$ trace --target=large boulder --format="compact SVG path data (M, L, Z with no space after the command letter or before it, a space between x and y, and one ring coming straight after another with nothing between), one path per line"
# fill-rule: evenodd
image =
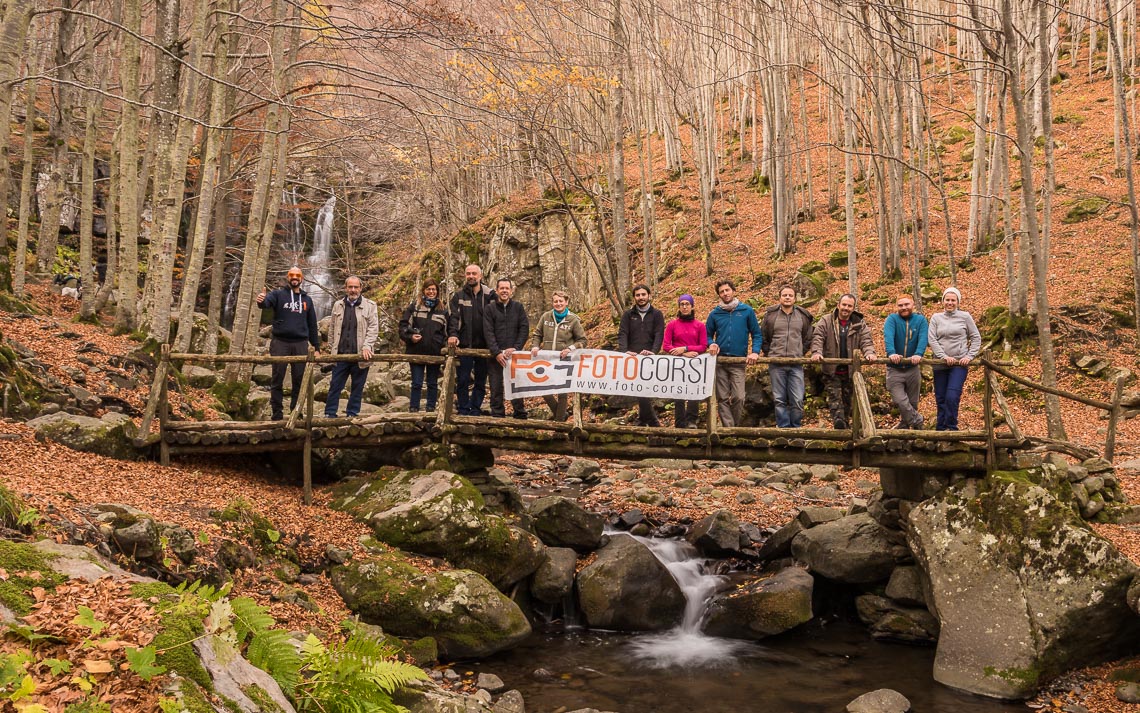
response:
M506 588L534 572L542 561L544 546L531 534L513 526L503 518L484 512L484 501L478 490L463 477L446 471L398 471L394 469L381 469L373 479L348 481L337 488L331 507L348 511L371 526L377 539L392 546L419 554L445 558L457 567L472 569L484 575L500 588Z
M809 573L799 567L788 567L771 576L755 578L714 599L710 605L705 630L709 635L748 639L760 639L782 633L811 620L813 616L812 601L814 579Z
M381 626L386 633L408 638L435 637L441 654L447 658L483 657L519 644L530 634L531 628L521 609L478 573L468 570L429 572L417 568L395 551L377 552L334 568L330 572L331 582L348 607L367 622Z
M688 541L709 557L721 557L739 554L741 548L740 544L741 534L739 521L731 511L721 509L707 516L697 523L687 535Z
M597 559L580 572L577 579L578 603L588 625L592 627L636 631L668 629L679 623L685 608L685 597L676 581L668 570L644 544L627 535L616 535L597 552Z
M571 548L547 547L545 554L545 559L534 574L531 583L531 593L536 599L549 604L558 604L572 591L573 587L577 558L576 552Z
M74 450L93 453L118 459L131 460L138 458L139 454L132 442L137 432L135 424L127 415L119 413L108 413L100 418L59 412L29 420L26 425L34 429L37 440L57 442Z
M547 496L534 501L530 507L535 532L545 544L554 547L569 547L579 551L590 551L596 549L601 543L605 520L603 515L589 512L580 506L574 499L558 496Z
M907 607L891 599L872 594L862 594L855 599L857 614L862 621L869 626L872 637L878 640L884 640L915 644L932 644L937 640L939 632L939 621L925 608Z
M814 573L829 579L850 584L867 584L887 579L898 563L908 556L905 546L899 545L891 538L890 533L865 512L824 523L798 533L792 541L792 555Z
M1034 482L1035 471L996 472L987 479L961 482L911 511L906 532L916 559L931 581L931 607L942 624L933 673L936 680L952 687L997 698L1016 699L1032 696L1044 680L1073 666L1083 666L1133 650L1140 631L1140 619L1128 606L1127 591L1138 569L1109 542L1092 531L1068 505Z

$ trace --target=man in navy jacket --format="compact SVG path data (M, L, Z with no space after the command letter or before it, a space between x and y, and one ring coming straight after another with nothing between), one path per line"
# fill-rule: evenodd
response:
M758 362L762 343L762 333L754 309L736 298L734 284L728 280L720 280L715 286L720 302L712 311L706 321L706 329L710 344L708 354L747 358L747 364L716 364L716 386L718 405L718 413L722 426L729 427L740 425L745 395L745 370L747 365Z
M301 289L303 274L299 267L292 267L287 273L288 286L267 293L263 291L256 296L257 305L264 309L272 309L274 313L270 349L270 356L307 356L309 343L319 352L320 340L313 302L309 295ZM273 420L283 420L283 385L287 365L275 363L272 367L272 377L270 402ZM290 410L294 408L298 399L305 366L304 362L291 363L292 384Z
M664 339L665 321L663 313L651 305L651 294L647 285L639 284L633 288L634 305L622 315L619 327L618 350L631 355L651 355L660 352ZM651 398L638 398L638 425L656 427L660 425Z

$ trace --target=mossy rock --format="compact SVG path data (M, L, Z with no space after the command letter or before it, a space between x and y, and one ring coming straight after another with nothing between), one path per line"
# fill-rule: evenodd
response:
M846 267L849 263L848 250L838 250L830 253L827 262L832 267Z
M961 126L953 125L947 131L943 140L944 144L953 144L962 142L973 135L973 132Z
M8 572L8 578L0 582L0 604L7 608L13 613L21 616L29 613L35 601L31 594L32 588L41 587L49 591L67 580L66 576L55 571L51 565L54 556L36 549L32 544L0 540L0 568Z
M1075 224L1089 220L1101 214L1110 205L1108 200L1098 197L1089 197L1077 201L1072 204L1069 210L1060 221L1065 224Z
M331 582L349 608L367 622L381 626L386 632L407 638L433 637L437 641L440 655L445 658L480 658L517 645L529 636L532 628L520 608L479 574L468 570L428 572L416 567L397 551L393 550L355 559L348 564L333 568L330 573Z
M783 633L811 620L813 616L812 601L814 580L811 574L797 567L789 567L775 574L738 585L725 594L717 597L710 604L705 630L708 634L733 638L760 639Z
M136 460L140 455L133 443L137 430L134 423L128 416L118 413L107 413L101 419L60 412L31 420L26 424L35 430L36 440L56 442L74 450L93 453L122 460Z
M982 349L990 348L1007 342L1015 346L1035 342L1037 335L1037 326L1034 317L1028 315L1012 315L1007 307L999 306L993 306L985 310L979 325L983 340Z
M816 260L804 263L798 270L799 273L807 275L812 275L817 273L826 272L827 266L821 261Z
M919 269L920 277L926 280L933 280L947 278L951 277L951 270L949 265L942 263L938 263L925 266Z
M229 382L225 381L219 381L210 388L210 393L216 398L219 409L238 419L248 419L250 414L249 400L248 399L251 387L251 381L242 380Z

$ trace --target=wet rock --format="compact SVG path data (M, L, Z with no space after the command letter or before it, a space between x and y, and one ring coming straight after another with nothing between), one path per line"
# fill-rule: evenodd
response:
M492 713L492 709L487 700L488 694L484 691L469 695L447 690L436 685L421 685L403 688L393 695L393 702L407 709L409 713Z
M930 644L937 640L939 633L939 622L926 608L903 607L889 599L873 594L865 594L855 598L856 610L861 621L870 627L872 637L878 640L884 640L915 644Z
M758 578L737 587L728 593L716 597L710 604L704 631L710 635L746 639L760 639L787 631L812 619L812 596L814 581L811 575L799 567L788 567L768 577Z
M410 448L401 455L401 464L411 470L427 468L432 461L442 458L448 462L450 471L459 474L483 471L494 466L494 457L491 448L470 446L444 445L436 443Z
M792 551L791 547L793 539L805 529L797 517L778 529L765 540L759 550L757 556L763 562L790 556Z
M492 693L496 693L504 689L505 685L501 678L494 674L490 673L479 673L476 680L476 686L480 689L486 690Z
M692 544L710 557L731 556L740 552L740 523L732 512L727 510L720 510L707 516L695 525L686 538Z
M137 431L134 422L125 414L109 413L100 418L95 418L60 412L35 418L26 424L34 430L37 440L56 442L74 450L93 453L123 460L133 460L138 458L138 452L132 443Z
M792 540L792 553L797 560L806 564L813 573L837 581L853 584L868 584L886 579L897 564L907 556L906 548L893 543L883 527L868 514L859 514L835 520L801 532Z
M516 690L511 690L502 694L493 707L493 713L526 713L525 704L522 694Z
M592 627L631 631L668 629L679 622L685 607L685 597L669 571L653 554L646 545L626 535L617 535L598 551L596 560L581 571L576 579L579 606L588 625Z
M847 713L906 713L911 710L911 704L905 696L891 689L880 689L862 695L849 703L846 708Z
M531 628L520 608L479 574L469 570L430 572L420 570L394 550L359 558L330 570L330 581L351 610L359 614L364 621L381 626L388 633L406 638L435 637L441 655L446 658L480 658L517 645L529 636Z
M618 524L627 529L631 528L636 525L645 521L645 514L638 508L634 508L622 514L619 518Z
M534 501L530 508L535 533L546 545L554 547L571 547L580 551L591 551L599 546L606 519L602 514L589 512L580 506L574 499L558 496L548 496Z
M967 480L913 509L906 532L916 560L931 580L932 609L942 623L934 669L934 679L952 687L998 698L1016 699L1031 696L1045 679L1074 666L1083 666L1130 651L1140 631L1140 621L1128 607L1127 592L1138 568L1078 518L1071 508L1034 482L1035 471L997 472L984 480Z
M557 604L572 591L577 560L577 554L572 548L548 547L545 551L546 557L535 572L532 579L530 590L533 596L541 601L551 604Z

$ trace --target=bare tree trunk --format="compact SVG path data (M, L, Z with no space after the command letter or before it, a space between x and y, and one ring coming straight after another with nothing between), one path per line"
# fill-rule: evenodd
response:
M609 90L608 110L610 137L610 171L609 182L612 207L612 220L614 259L617 274L619 298L624 303L630 299L630 258L626 222L624 138L624 117L625 69L628 59L626 46L627 40L622 15L621 0L612 0L611 35L611 58L615 79Z
M225 278L225 270L229 212L229 190L224 190L215 200L213 223L213 261L211 268L209 303L207 310L208 320L207 332L203 352L210 354L219 354L218 333L222 319L227 289ZM229 165L232 140L232 132L224 132L223 144L220 154L219 176L220 182L227 180L229 175ZM232 101L233 92L226 91L227 114Z
M72 134L71 127L70 82L75 74L67 48L76 17L68 11L71 7L71 0L63 0L63 11L58 13L54 41L54 55L55 73L60 80L54 88L55 96L55 110L50 115L49 144L52 148L48 179L45 192L37 242L37 270L41 273L50 273L54 265L60 229L60 220L63 202L66 195L66 177L69 169L68 146Z
M32 196L34 156L34 129L36 110L35 101L37 86L35 80L30 80L25 83L25 117L23 158L19 206L18 231L16 255L12 265L13 271L13 292L18 297L24 297L27 265L27 250Z
M8 130L11 120L13 97L25 48L27 32L34 6L33 0L8 0L4 7L0 29L0 125L4 130L0 132L0 229L3 238L0 242L0 259L7 257L10 268L15 268L15 260L8 256L7 222L10 187L10 134Z
M120 271L118 267L119 263L118 218L117 208L120 190L120 161L112 160L109 167L110 172L107 195L105 203L106 246L106 268L103 282L99 288L94 307L95 312L101 311L110 300L118 285ZM116 146L120 144L117 131L110 144Z
M82 181L80 203L80 275L82 288L81 295L80 316L85 319L93 317L97 291L93 257L93 231L94 211L95 157L97 145L98 118L102 102L102 94L95 91L88 91L86 97L86 120L82 158L81 175Z
M119 156L120 180L118 215L121 228L120 235L119 284L115 327L121 331L131 332L137 324L138 280L139 200L138 144L140 49L137 37L141 27L140 0L124 0L123 24L126 31L121 34L120 79L124 100L121 107Z

